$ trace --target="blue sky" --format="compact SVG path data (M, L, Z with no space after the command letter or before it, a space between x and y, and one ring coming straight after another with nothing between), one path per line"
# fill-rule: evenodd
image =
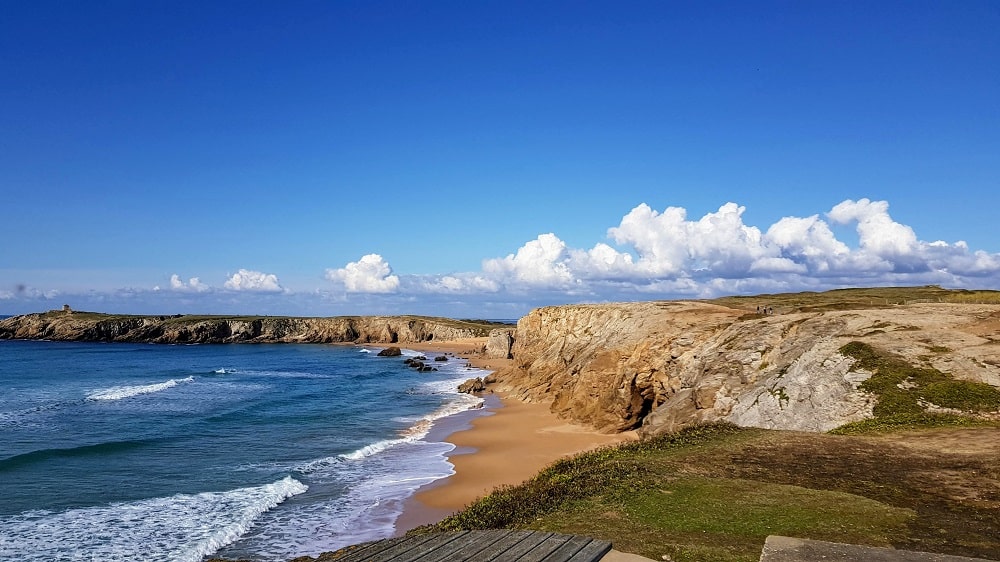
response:
M37 311L69 304L79 309L144 313L351 314L404 313L511 318L543 304L694 297L854 286L937 283L950 287L1000 288L1000 239L995 228L1000 198L1000 7L996 2L117 2L39 2L3 2L0 34L0 314Z

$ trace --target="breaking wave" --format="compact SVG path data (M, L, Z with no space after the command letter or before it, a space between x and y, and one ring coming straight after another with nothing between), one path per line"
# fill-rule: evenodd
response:
M181 383L192 382L195 378L191 376L181 379L173 379L160 383L136 386L118 386L96 391L87 395L87 399L92 400L103 400L108 401L119 400L140 395L158 392L174 387Z
M0 519L5 538L0 541L0 559L13 559L29 561L68 560L100 560L112 562L134 560L169 560L183 562L196 562L237 540L251 528L255 520L290 497L303 493L309 488L290 476L270 484L227 491L187 494L57 512L34 511Z

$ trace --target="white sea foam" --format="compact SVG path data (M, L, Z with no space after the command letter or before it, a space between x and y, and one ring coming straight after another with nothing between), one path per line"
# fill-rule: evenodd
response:
M250 555L265 560L286 560L299 556L310 555L392 535L395 529L395 523L406 500L421 486L454 473L453 467L446 459L446 454L455 448L450 444L418 441L387 449L384 454L367 457L357 462L331 458L325 469L316 462L317 472L309 476L312 481L334 481L346 488L344 493L331 501L306 503L265 514L253 530L237 543L218 554L229 558L243 558Z
M411 426L403 431L401 438L383 440L367 445L350 453L340 455L341 458L352 460L360 460L377 454L399 445L407 443L413 443L425 438L436 420L472 409L476 409L483 406L483 399L468 394L459 394L455 400L444 405L434 412L418 420Z
M182 562L196 562L238 539L248 531L259 517L292 496L306 492L307 486L289 476L270 484L228 491L187 494L57 512L34 511L0 519L0 526L4 531L0 544L0 559L29 561L80 560L123 561L130 560L168 560Z
M340 455L340 457L350 460L360 460L377 454L395 446L405 443L417 441L421 437L413 436L409 436L405 438L382 440L365 446L350 453Z
M93 392L86 397L90 400L118 400L131 397L158 392L174 387L181 383L192 382L194 378L190 376L182 379L173 379L160 383L136 386L118 386Z
M361 353L371 353L371 350L370 350L366 348L362 348L358 351Z

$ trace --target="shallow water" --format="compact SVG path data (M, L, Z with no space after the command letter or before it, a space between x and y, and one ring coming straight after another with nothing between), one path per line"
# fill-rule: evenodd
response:
M431 421L475 406L480 399L454 392L458 382L484 373L467 367L464 361L432 362L439 372L419 373L402 365L402 358L380 358L365 348L317 345L228 345L208 346L0 341L0 559L38 560L141 559L198 560L208 554L268 560L285 560L391 534L404 500L421 485L452 473L445 456L453 446L427 437Z

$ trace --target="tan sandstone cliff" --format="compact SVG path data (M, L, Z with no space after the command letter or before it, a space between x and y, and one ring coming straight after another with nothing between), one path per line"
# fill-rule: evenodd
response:
M409 316L375 316L310 318L276 317L130 316L61 311L25 315L0 320L0 339L44 339L64 341L96 341L174 343L233 343L237 342L316 343L350 342L369 343L399 343L447 340L486 336L492 325L438 318Z
M697 422L723 420L755 427L823 431L871 416L874 398L857 387L872 374L854 368L855 361L837 351L848 342L861 341L898 355L915 364L934 367L956 378L1000 386L1000 305L986 305L926 303L812 312L796 310L767 316L706 302L652 302L548 307L535 310L518 322L513 350L513 366L495 373L496 387L528 401L549 402L554 413L610 432L638 428L646 436L675 430Z

